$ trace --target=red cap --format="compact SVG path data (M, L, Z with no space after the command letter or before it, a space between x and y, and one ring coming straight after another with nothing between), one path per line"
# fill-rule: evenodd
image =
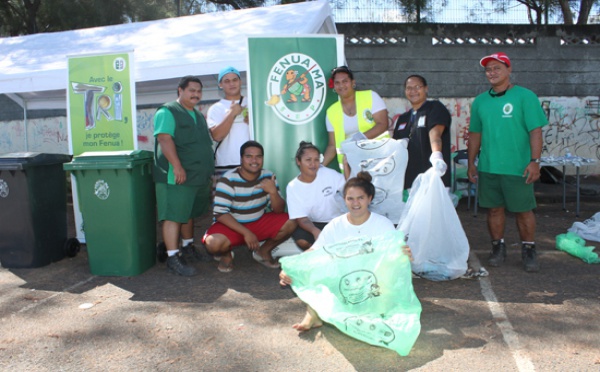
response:
M509 58L505 53L499 52L484 57L480 60L480 64L483 68L484 67L492 60L496 60L504 64L508 67L510 67L511 63Z

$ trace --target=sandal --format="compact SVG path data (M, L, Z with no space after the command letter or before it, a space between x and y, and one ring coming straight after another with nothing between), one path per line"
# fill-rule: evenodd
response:
M232 262L228 263L229 264L224 264L221 262L220 262L217 268L222 273L228 273L232 271L233 270L233 266Z
M264 259L255 251L253 251L252 254L253 259L264 266L270 268L276 269L280 268L280 267L279 263L276 262L274 263Z
M231 272L233 269L233 260L234 256L233 252L228 253L230 254L223 255L219 257L219 263L218 267L217 267L220 272L225 273ZM224 261L225 257L226 258L228 262L226 264Z

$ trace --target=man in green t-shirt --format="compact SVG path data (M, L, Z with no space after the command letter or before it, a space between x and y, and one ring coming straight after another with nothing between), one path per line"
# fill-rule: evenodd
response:
M191 259L201 260L202 256L193 243L193 219L207 212L210 204L211 177L214 172L214 156L212 148L212 142L204 116L195 108L202 98L202 84L198 77L186 76L179 81L177 100L163 105L157 111L154 118L155 154L154 175L157 202L158 218L162 223L162 233L167 252L167 267L177 275L191 276L196 274L195 268L189 265ZM181 254L179 250L180 232L183 241Z
M479 184L479 202L482 207L488 208L487 219L492 242L492 251L488 260L488 265L496 267L502 265L506 257L506 245L504 241L505 210L515 213L517 226L522 244L521 254L525 271L530 272L540 271L534 242L536 222L533 210L536 206L533 184L540 176L540 160L542 149L542 127L547 124L547 119L537 96L531 90L510 83L512 67L509 57L503 53L495 53L481 59L480 63L491 86L490 90L477 96L472 105L470 121L468 147L468 175L470 180ZM478 165L474 163L478 156Z

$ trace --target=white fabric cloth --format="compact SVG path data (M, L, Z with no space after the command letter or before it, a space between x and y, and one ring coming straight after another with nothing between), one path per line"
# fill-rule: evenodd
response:
M343 212L339 207L335 199L336 192L343 187L345 180L342 174L329 168L321 166L314 181L310 183L301 182L297 177L288 183L286 190L288 213L290 219L306 217L313 222L327 223L336 217L340 216Z
M329 222L322 231L317 239L311 248L314 249L319 249L325 246L343 241L351 238L363 236L375 236L394 230L394 224L387 218L372 211L368 220L360 225L353 225L348 221L347 214L339 216Z
M354 134L359 131L358 126L358 119L356 115L352 116L347 116L344 112L343 116L344 130L346 134L346 138L350 137ZM387 109L385 103L381 97L376 92L372 91L372 108L371 112L374 114L380 111ZM326 120L326 127L328 132L335 132L332 124L327 117Z
M215 166L219 167L228 166L235 166L240 164L240 155L239 153L241 145L250 139L249 125L244 122L244 116L241 114L235 118L229 133L219 144L216 151ZM209 128L214 127L222 122L231 106L234 101L222 99L210 107L207 113L207 123ZM249 105L248 99L244 96L241 106L245 108Z
M567 230L580 236L581 238L598 242L600 242L600 212L596 212L592 217L588 219L583 222L577 222L573 223L572 227Z

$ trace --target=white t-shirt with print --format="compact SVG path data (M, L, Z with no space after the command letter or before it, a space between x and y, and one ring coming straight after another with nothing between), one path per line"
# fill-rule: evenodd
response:
M216 151L215 166L220 167L235 166L240 165L240 148L246 141L250 140L250 135L249 124L245 123L243 115L241 114L236 117L228 134L219 144ZM222 99L210 107L207 113L207 122L209 129L222 122L231 106L234 101ZM248 99L244 96L241 106L245 108L248 106Z
M287 186L286 191L287 204L289 217L291 219L306 217L312 222L328 223L334 218L339 216L343 213L338 206L335 200L336 191L342 188L345 183L344 177L341 173L326 167L321 166L314 181L310 183L301 182L297 177L290 181Z
M318 249L328 245L340 242L352 238L363 236L376 236L395 229L393 224L388 218L373 212L371 213L368 220L360 225L353 225L348 221L347 214L342 215L334 219L326 225L311 248Z

